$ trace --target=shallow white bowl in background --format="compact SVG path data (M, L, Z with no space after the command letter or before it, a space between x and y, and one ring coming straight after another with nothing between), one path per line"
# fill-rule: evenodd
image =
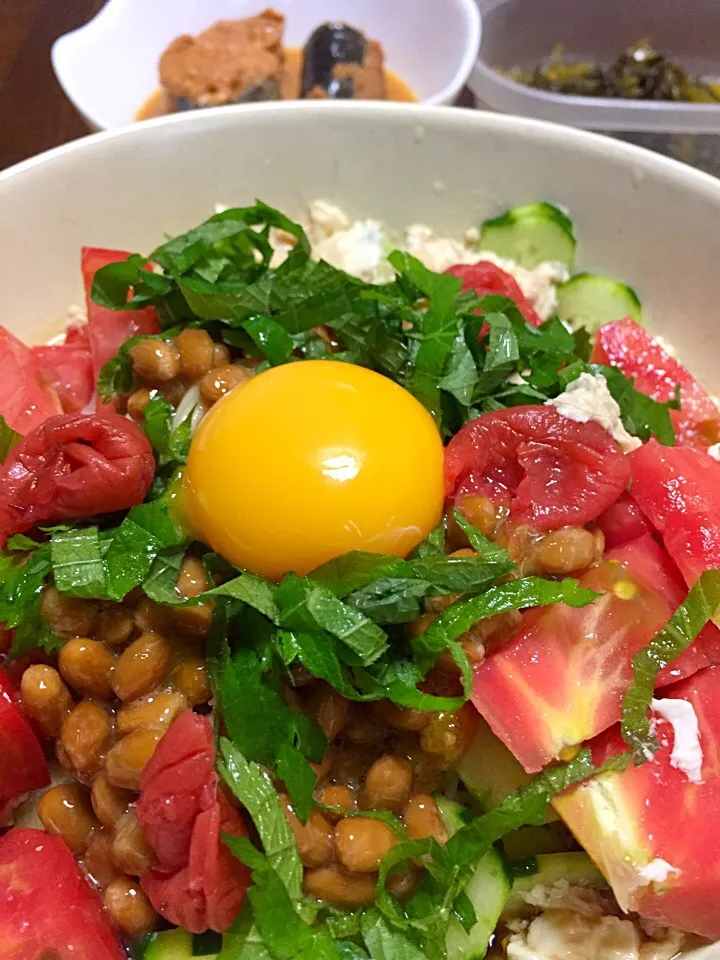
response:
M140 106L158 85L158 59L169 43L181 33L196 34L220 19L235 19L257 14L267 5L263 0L109 0L103 9L86 25L58 39L51 50L54 71L66 94L92 128L111 129L131 122ZM286 16L285 44L301 48L315 27L328 20L343 20L383 43L387 66L409 84L420 101L430 104L451 103L464 85L474 65L480 42L480 13L474 0L278 0L270 5Z
M3 292L3 322L23 338L39 341L55 331L66 305L81 298L80 246L84 244L149 251L166 235L187 229L212 213L216 203L247 204L257 196L298 217L312 200L321 197L341 204L351 216L376 216L398 230L412 222L426 222L442 232L457 233L514 204L548 200L569 208L578 234L578 267L624 278L639 291L651 326L674 343L680 355L710 387L718 388L718 313L720 301L720 182L679 163L606 138L540 122L469 111L399 104L355 103L330 104L314 102L225 107L168 117L73 142L0 173L0 288ZM717 960L720 944L694 954L695 960Z

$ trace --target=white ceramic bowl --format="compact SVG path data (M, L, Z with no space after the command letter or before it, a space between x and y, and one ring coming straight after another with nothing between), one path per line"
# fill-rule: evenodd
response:
M378 217L398 229L417 221L456 233L514 204L545 199L569 207L579 235L579 267L624 279L639 291L651 326L675 344L680 354L712 389L720 388L717 315L720 302L720 181L662 157L604 138L557 126L472 111L399 104L307 102L219 108L163 118L75 142L0 173L0 289L3 293L2 321L27 338L37 339L81 294L78 264L81 244L150 251L165 233L180 232L212 214L215 203L242 204L260 197L300 217L309 201L321 197L341 203L351 214Z
M421 220L443 231L458 232L513 204L546 199L570 208L579 238L579 266L624 278L639 290L653 327L674 342L682 358L711 386L719 386L717 313L720 300L720 181L652 153L593 135L532 121L467 111L396 104L329 104L305 103L222 108L167 118L74 142L0 173L0 284L3 322L26 339L39 340L48 335L68 304L81 297L79 247L84 244L148 251L166 234L184 230L212 213L215 203L246 204L258 196L294 215L301 215L309 201L321 197L341 203L350 214L378 217L397 228ZM717 945L695 955L697 960L719 956Z
M464 85L474 65L480 41L480 15L475 0L287 0L278 0L269 5L262 0L109 0L103 9L86 25L58 39L52 49L52 63L58 79L69 99L94 129L111 129L131 122L140 106L158 85L157 59L173 38L184 33L196 34L221 18L232 19L253 15L270 5L286 16L286 44L301 47L315 27L327 20L345 20L381 42L385 50L388 67L410 84L419 100L429 104L451 103Z

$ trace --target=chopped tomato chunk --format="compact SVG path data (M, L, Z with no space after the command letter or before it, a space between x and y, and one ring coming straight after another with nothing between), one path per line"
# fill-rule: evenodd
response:
M661 537L668 552L678 566L689 586L693 584L705 569L720 569L720 464L702 452L688 448L663 446L652 439L631 454L630 459L632 472L631 495Z
M697 719L702 757L701 782L692 782L682 767L671 764L676 734L667 719L654 712L653 723L660 747L650 761L638 766L631 763L624 772L609 773L569 790L555 799L554 806L608 879L621 906L660 923L716 940L720 937L720 833L716 827L720 816L720 755L716 746L720 740L720 667L710 667L662 692L662 696L689 704ZM597 764L627 749L616 725L592 743L593 760Z
M687 369L636 321L630 317L604 325L598 332L591 358L593 362L607 364L617 367L627 376L635 379L635 388L661 402L666 402L674 398L677 385L681 388L681 411L670 411L678 443L705 448L720 441L720 412L709 394Z
M4 328L0 326L0 413L11 427L23 436L48 418L61 412L61 406L57 395L50 385L41 383L40 368L32 350Z
M590 605L578 609L560 603L540 612L531 611L517 634L475 668L473 702L495 732L529 772L535 772L561 755L562 750L591 738L619 720L622 698L633 679L632 658L666 623L687 592L665 551L651 536L646 536L609 552L605 560L582 576L580 583L602 595ZM660 673L657 686L663 686L720 660L720 635L712 624L679 659Z
M43 521L72 519L125 509L142 502L153 478L155 463L149 441L140 428L129 420L113 413L105 417L94 415L63 415L52 417L31 432L13 448L0 469L0 546L12 534L26 530Z
M0 828L7 819L9 811L30 791L49 785L50 780L47 762L39 742L29 723L23 714L17 699L17 691L8 673L0 667Z
M561 416L554 408L546 406L520 406L483 415L467 423L450 442L446 450L444 470L447 496L456 501L461 510L464 496L479 494L510 508L510 520L527 523L535 529L543 531L566 525L582 525L594 519L616 500L626 487L629 476L629 465L612 437L596 422L580 423Z
M646 534L607 552L606 559L623 563L632 573L633 577L658 593L666 600L671 610L677 609L687 596L688 589L678 568L670 556L657 541ZM692 675L699 670L711 665L720 664L720 629L713 623L708 623L698 635L692 645L675 661L660 672L657 686L661 686Z
M41 960L46 957L61 960L125 960L126 954L111 925L98 893L92 889L65 843L59 837L52 837L40 830L14 828L0 838L0 955L3 960Z
M249 871L230 852L221 839L222 832L237 836L247 836L247 829L238 812L230 805L218 785L210 721L187 710L175 722L162 740L142 776L140 797L136 806L138 820L158 858L158 864L141 876L141 883L156 910L166 919L197 934L210 929L221 932L228 928L237 915L250 881Z
M462 280L462 291L474 290L480 297L487 295L496 295L506 297L514 302L527 322L534 326L540 326L542 321L532 304L525 296L514 277L490 261L481 261L472 265L459 264L449 267L446 272Z
M595 523L604 535L606 548L610 549L631 542L653 531L651 526L636 503L629 494L623 494L619 499L596 518Z
M92 284L96 271L109 264L127 260L131 253L126 251L84 247L82 251L82 271L85 290L94 379L96 380L99 373L105 363L116 355L121 346L132 336L154 334L159 331L155 308L149 307L139 310L115 311L95 304L91 297Z

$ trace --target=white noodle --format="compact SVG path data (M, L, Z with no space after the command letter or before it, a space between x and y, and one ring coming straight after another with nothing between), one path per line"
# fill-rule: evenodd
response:
M198 385L193 385L187 391L180 402L174 415L172 420L171 429L174 432L190 415L196 407L199 401L199 389Z
M208 410L202 402L198 402L193 412L191 422L191 436L195 432L199 424Z

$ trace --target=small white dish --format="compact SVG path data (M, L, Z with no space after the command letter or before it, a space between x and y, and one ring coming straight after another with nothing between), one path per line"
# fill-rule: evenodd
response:
M220 19L236 19L259 13L268 4L286 16L285 42L289 46L302 47L313 29L326 20L344 20L383 44L387 67L408 83L420 101L427 104L451 103L463 86L475 64L482 29L476 0L278 0L270 5L262 0L110 0L91 22L57 40L52 49L52 61L56 76L68 97L93 129L111 129L132 122L138 109L158 86L157 64L161 54L174 37L185 33L196 34Z

